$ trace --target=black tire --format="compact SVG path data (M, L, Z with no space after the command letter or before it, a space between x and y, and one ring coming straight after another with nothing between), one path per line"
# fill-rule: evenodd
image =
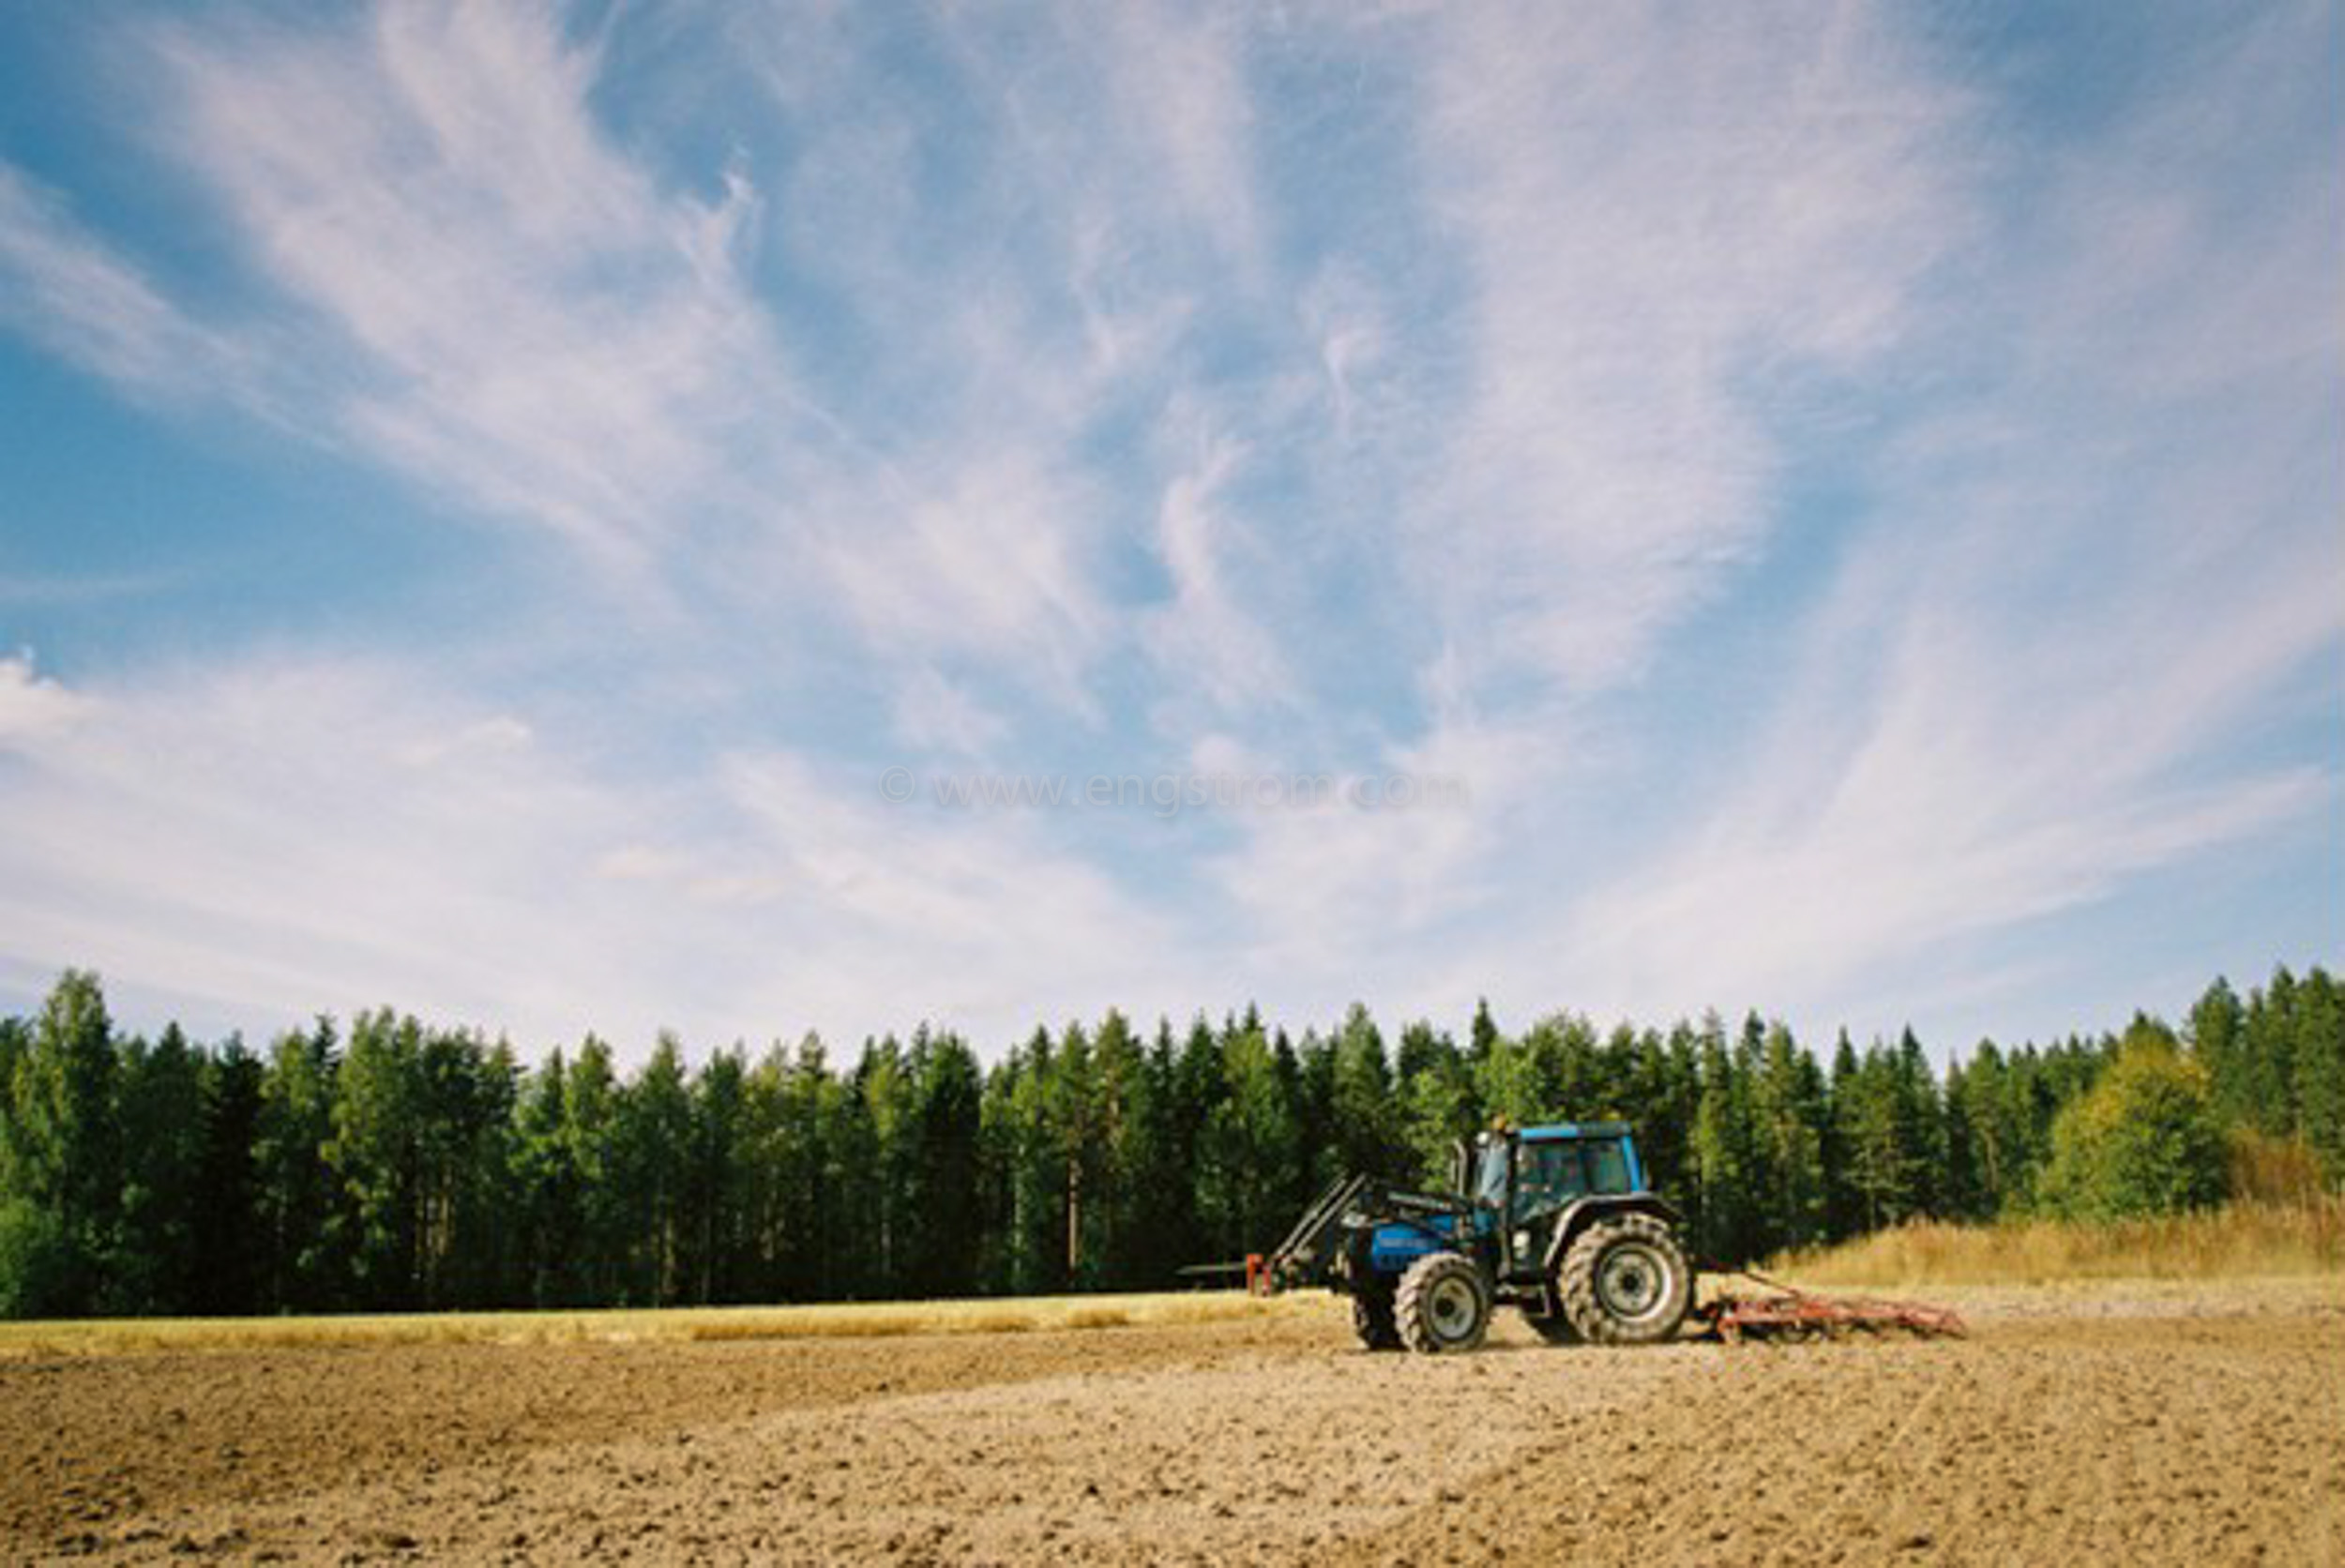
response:
M1573 1243L1564 1261L1560 1281L1564 1318L1583 1339L1600 1345L1640 1345L1662 1342L1675 1335L1692 1303L1692 1270L1669 1226L1649 1214L1630 1214L1597 1222Z
M1568 1319L1559 1314L1551 1316L1525 1311L1523 1315L1525 1321L1547 1345L1566 1346L1581 1344L1582 1338Z
M1403 1274L1395 1296L1395 1319L1401 1339L1410 1349L1428 1354L1465 1351L1477 1348L1485 1337L1491 1314L1491 1294L1479 1271L1463 1255L1441 1251L1417 1259Z
M1350 1299L1354 1331L1363 1346L1370 1351L1399 1350L1404 1347L1396 1322L1394 1291L1389 1284L1366 1286Z

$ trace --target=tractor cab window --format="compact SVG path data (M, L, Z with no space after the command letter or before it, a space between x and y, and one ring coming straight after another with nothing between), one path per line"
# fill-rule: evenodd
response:
M1581 1145L1571 1141L1543 1141L1521 1143L1517 1154L1518 1211L1525 1216L1558 1208L1589 1191L1581 1157Z
M1585 1145L1592 1191L1610 1194L1630 1192L1634 1187L1622 1144L1615 1139L1601 1139Z

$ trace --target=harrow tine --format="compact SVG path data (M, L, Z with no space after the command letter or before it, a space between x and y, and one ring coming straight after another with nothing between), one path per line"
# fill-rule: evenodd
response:
M1856 1333L1873 1336L1898 1330L1919 1337L1965 1336L1968 1327L1954 1310L1930 1304L1867 1297L1832 1297L1802 1290L1747 1269L1711 1271L1738 1275L1777 1293L1767 1296L1723 1295L1702 1309L1702 1315L1723 1343L1739 1344L1757 1339L1844 1338Z

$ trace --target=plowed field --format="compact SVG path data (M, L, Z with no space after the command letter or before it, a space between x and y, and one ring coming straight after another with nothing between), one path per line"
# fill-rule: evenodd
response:
M159 1353L0 1361L0 1560L813 1563L2345 1562L2345 1306L2335 1285L1971 1296L1972 1338L1731 1349L1691 1342L1642 1352L1545 1348L1509 1322L1475 1356L1421 1358L1358 1351L1337 1311L1215 1325L778 1342L447 1346Z

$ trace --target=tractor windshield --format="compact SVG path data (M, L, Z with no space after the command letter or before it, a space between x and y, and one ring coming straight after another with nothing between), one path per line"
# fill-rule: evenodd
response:
M1507 1145L1503 1142L1487 1142L1481 1148L1479 1165L1475 1176L1474 1196L1477 1201L1491 1208L1503 1208L1505 1202L1507 1169Z

